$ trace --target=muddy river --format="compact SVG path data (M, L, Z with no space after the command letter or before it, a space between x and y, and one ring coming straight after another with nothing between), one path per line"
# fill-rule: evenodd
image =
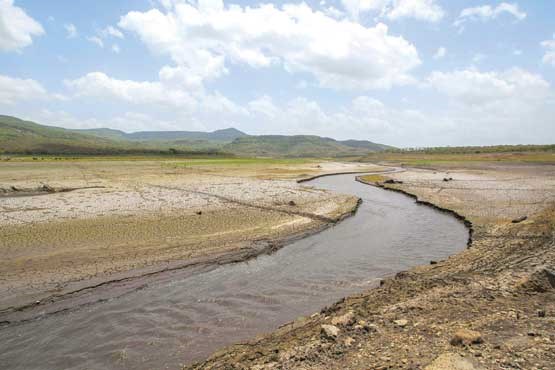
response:
M52 315L44 315L32 320L0 326L0 368L26 370L97 369L178 369L181 365L202 359L223 346L251 338L257 334L269 331L299 316L311 314L343 297L375 286L380 278L417 265L444 258L466 247L468 232L462 223L451 216L417 204L409 197L355 182L354 175L339 175L317 179L305 184L358 196L363 202L356 215L325 231L290 244L272 255L262 256L251 261L215 267L192 273L186 269L148 278L141 282L141 287L121 296Z

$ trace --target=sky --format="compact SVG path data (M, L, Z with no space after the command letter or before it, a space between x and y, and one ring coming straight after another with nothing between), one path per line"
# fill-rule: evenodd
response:
M195 130L206 131L234 127L250 134L309 134L344 139L363 139L403 147L555 143L555 0L509 2L478 0L345 0L277 1L273 2L202 0L57 0L0 0L0 113L66 128L110 127L128 132L144 130Z

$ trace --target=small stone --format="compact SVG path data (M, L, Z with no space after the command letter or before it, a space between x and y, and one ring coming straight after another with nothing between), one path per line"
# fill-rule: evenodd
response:
M321 325L321 332L326 338L331 339L336 339L340 332L340 329L333 325L330 325L325 324Z
M481 370L484 369L473 360L468 359L460 355L452 353L444 353L436 358L433 362L424 368L424 370Z
M537 313L538 317L542 318L546 317L546 314L545 310L538 310L539 311Z
M450 340L451 345L465 345L478 344L483 342L482 336L479 332L467 329L460 329L455 332L454 337Z
M511 222L514 223L519 223L525 221L527 218L527 216L522 216L512 220Z
M353 312L349 311L343 315L335 317L331 320L332 325L339 326L350 326L354 324L355 322L355 317Z
M198 215L202 215L202 211L196 211L197 216Z
M434 265L438 263L436 262L438 261L432 260L430 261L430 265Z
M355 341L352 337L347 337L344 341L345 346L349 347L352 346Z
M288 202L289 206L296 206L296 202L292 200Z
M404 319L398 319L400 320L395 320L394 323L397 326L403 328L407 326L408 324L408 320Z

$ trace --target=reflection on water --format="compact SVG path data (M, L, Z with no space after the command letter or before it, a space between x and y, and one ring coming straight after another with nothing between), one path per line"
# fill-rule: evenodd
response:
M184 271L174 271L164 279L146 280L146 288L119 298L22 324L0 328L0 369L178 369L182 364L201 359L223 346L250 338L259 333L269 331L301 315L310 314L346 295L357 293L374 286L377 278L435 259L444 258L465 247L468 235L463 225L452 217L415 203L408 197L354 182L354 175L341 175L312 180L311 185L361 197L363 202L356 215L325 231L293 243L270 256L263 256L248 262L224 266L193 275Z

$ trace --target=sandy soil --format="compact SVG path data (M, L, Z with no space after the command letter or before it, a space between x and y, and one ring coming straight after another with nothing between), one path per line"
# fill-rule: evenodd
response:
M382 185L416 195L419 199L456 212L473 224L473 240L470 248L444 261L438 261L384 279L380 287L358 296L348 298L307 318L301 318L273 333L247 343L235 345L215 354L205 362L191 368L228 369L396 369L458 370L487 369L553 369L555 357L555 165L489 165L483 164L472 169L410 170L388 176L404 183ZM526 221L511 222L524 216Z
M250 248L254 243L262 241L278 243L287 237L317 230L349 213L356 205L357 199L350 196L334 194L295 183L297 178L331 172L363 171L373 166L334 162L289 164L221 166L181 166L179 161L131 161L66 160L38 162L15 162L3 164L0 171L0 255L0 311L8 312L36 301L42 301L51 296L62 296L74 290L147 268L160 269L176 261L207 259Z

